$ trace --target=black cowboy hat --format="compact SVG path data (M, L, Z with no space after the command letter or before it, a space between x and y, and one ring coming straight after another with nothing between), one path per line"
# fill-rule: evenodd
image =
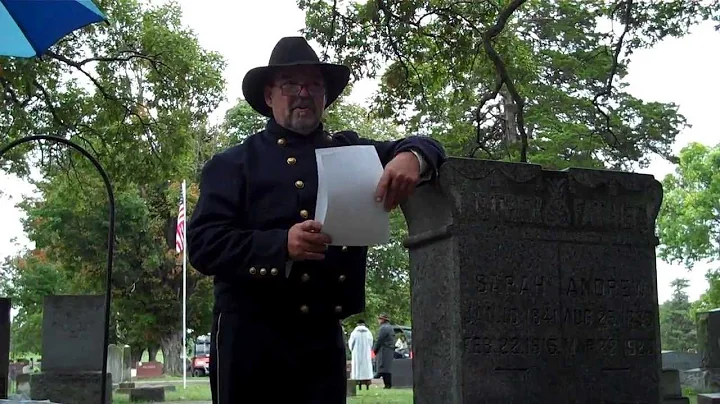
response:
M324 77L326 88L326 108L339 97L349 81L350 69L346 66L321 62L315 52L304 37L283 37L276 45L272 51L268 65L251 69L244 77L242 87L244 97L251 107L264 116L272 117L272 109L265 103L264 88L277 68L295 66L317 66Z

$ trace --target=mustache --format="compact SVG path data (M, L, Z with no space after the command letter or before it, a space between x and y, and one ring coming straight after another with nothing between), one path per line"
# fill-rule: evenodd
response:
M305 108L309 109L313 111L315 110L315 106L313 102L311 101L300 100L299 102L293 103L291 109Z

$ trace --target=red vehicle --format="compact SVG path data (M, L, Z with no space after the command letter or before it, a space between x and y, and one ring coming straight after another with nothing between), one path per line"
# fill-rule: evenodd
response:
M194 345L194 353L191 359L191 373L193 377L209 376L210 348L210 334L198 336Z

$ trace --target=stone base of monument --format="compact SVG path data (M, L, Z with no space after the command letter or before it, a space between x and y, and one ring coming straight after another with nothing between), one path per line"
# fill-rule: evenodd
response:
M129 396L130 402L165 402L165 389L162 387L141 387L132 389Z
M31 375L30 386L31 386L30 397L33 400L48 400L65 404L85 404L98 402L101 395L102 372L74 372L70 373L56 372L43 372ZM105 402L110 404L112 400L112 378L108 372L107 379L106 390L107 394Z
M697 404L720 404L720 393L708 393L704 394L698 394L697 399Z

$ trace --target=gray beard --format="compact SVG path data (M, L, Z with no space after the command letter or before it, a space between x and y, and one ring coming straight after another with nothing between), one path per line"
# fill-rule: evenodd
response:
M308 119L296 118L291 114L287 122L289 130L302 134L306 135L312 133L318 126L320 122L318 118Z

